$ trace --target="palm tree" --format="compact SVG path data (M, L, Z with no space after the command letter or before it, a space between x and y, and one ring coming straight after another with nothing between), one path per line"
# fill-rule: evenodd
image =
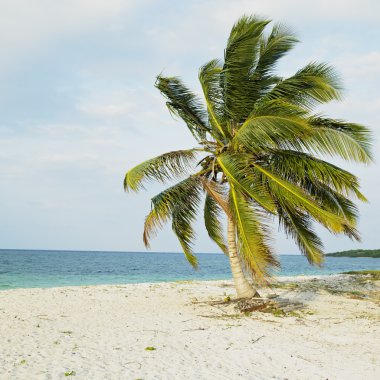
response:
M234 281L238 297L251 297L258 294L246 277L252 277L257 284L267 282L279 264L270 245L271 235L268 224L276 217L287 235L293 238L310 263L320 265L323 261L323 245L313 228L313 221L318 222L333 234L344 234L355 240L360 239L356 226L358 211L351 198L367 201L359 189L358 177L322 159L322 154L362 163L371 163L369 130L358 124L329 118L312 112L317 105L341 98L341 86L339 78L328 64L311 62L288 78L281 78L274 73L278 60L291 50L297 41L295 35L285 26L277 24L265 35L264 30L270 21L255 17L242 16L232 28L224 54L224 60L213 59L199 69L199 80L204 94L204 103L176 77L158 76L155 85L166 98L169 111L183 120L198 143L195 148L170 152L144 162L126 173L124 184L125 190L139 191L146 181L155 180L162 182L183 178L180 182L152 198L152 208L145 221L143 240L148 248L150 239L169 220L189 262L196 268L197 261L192 249L194 237L192 223L204 198L204 221L209 236L229 258ZM227 243L223 231L222 213L227 219Z

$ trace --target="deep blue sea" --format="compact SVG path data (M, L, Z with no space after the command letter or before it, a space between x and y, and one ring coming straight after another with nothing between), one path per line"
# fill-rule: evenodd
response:
M227 257L221 254L198 254L199 264L199 270L193 270L181 253L114 252L68 251L4 250L0 250L0 290L16 288L49 287L108 284L120 284L167 281L229 279L231 275ZM370 258L339 258L327 257L323 268L317 268L309 265L305 257L293 255L281 255L280 259L282 268L278 275L282 276L328 274L338 273L351 270L380 269L380 259Z

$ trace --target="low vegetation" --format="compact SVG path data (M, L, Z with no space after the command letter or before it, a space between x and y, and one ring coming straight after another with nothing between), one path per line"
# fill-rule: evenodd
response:
M332 253L326 254L326 256L335 257L365 257L380 258L380 249L376 250L362 250L358 249L360 250L353 250L343 251Z
M379 286L378 281L380 281L380 270L364 270L362 271L356 271L344 272L343 274L348 276L337 279L336 277L329 277L296 282L281 282L271 285L275 288L281 288L289 291L304 292L319 292L324 291L331 294L342 295L350 298L371 300L377 303L380 298Z
M360 271L353 271L343 272L343 274L365 276L377 281L378 280L380 280L380 270L362 270Z

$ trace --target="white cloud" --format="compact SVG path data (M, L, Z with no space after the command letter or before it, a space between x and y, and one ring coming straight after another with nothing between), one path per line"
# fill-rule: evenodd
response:
M336 63L342 71L343 75L349 79L362 80L366 80L377 83L379 82L380 70L380 51L371 51L363 54L347 54L337 59Z
M105 118L122 116L127 114L133 110L134 105L131 103L125 102L127 103L95 105L93 104L78 105L78 110L91 117L105 117Z
M343 20L347 22L358 20L358 14L361 22L377 22L379 18L380 5L377 0L365 0L361 1L353 0L305 0L301 2L298 0L269 0L265 1L255 0L237 0L232 2L227 0L213 0L211 1L198 3L192 7L194 13L200 17L205 14L211 20L220 21L214 24L218 29L226 27L225 21L235 20L243 14L257 14L281 21L301 23L306 24L317 21L321 22ZM199 23L196 25L203 25Z
M111 28L115 25L120 25L121 20L125 21L137 7L145 4L150 0L62 0L58 1L40 0L2 0L0 4L0 50L2 58L0 62L0 75L5 74L5 70L9 70L15 63L24 62L61 37L72 35L80 36L81 33L87 33L97 28Z
M130 115L131 117L135 111L136 113L136 108L135 98L139 99L143 97L140 90L126 88L122 86L116 90L100 89L96 87L94 88L87 86L82 95L79 96L79 100L77 102L76 109L88 117L108 119L111 118L118 118Z

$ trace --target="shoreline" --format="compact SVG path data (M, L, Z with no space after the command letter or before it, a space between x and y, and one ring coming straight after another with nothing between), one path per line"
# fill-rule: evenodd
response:
M151 285L158 284L172 284L180 283L209 282L232 281L232 278L226 278L222 279L184 279L152 282L152 281L143 282L121 283L88 284L72 285L53 286L43 287L20 287L0 288L0 292L6 291L10 291L24 289L55 289L68 288L89 287L112 286L126 286L130 285L151 284ZM349 276L348 274L340 273L331 273L333 274L310 275L279 276L274 276L274 280L273 283L291 281L291 280L298 281L317 279L330 278L339 278L343 276Z
M290 277L277 282L271 289L262 290L263 297L277 297L272 301L297 307L289 310L270 309L265 312L257 311L242 313L236 310L235 291L231 280L205 281L186 281L133 284L11 289L0 292L0 378L25 379L76 379L186 379L300 379L377 379L380 375L380 359L377 354L380 337L380 291L379 281L348 275Z

